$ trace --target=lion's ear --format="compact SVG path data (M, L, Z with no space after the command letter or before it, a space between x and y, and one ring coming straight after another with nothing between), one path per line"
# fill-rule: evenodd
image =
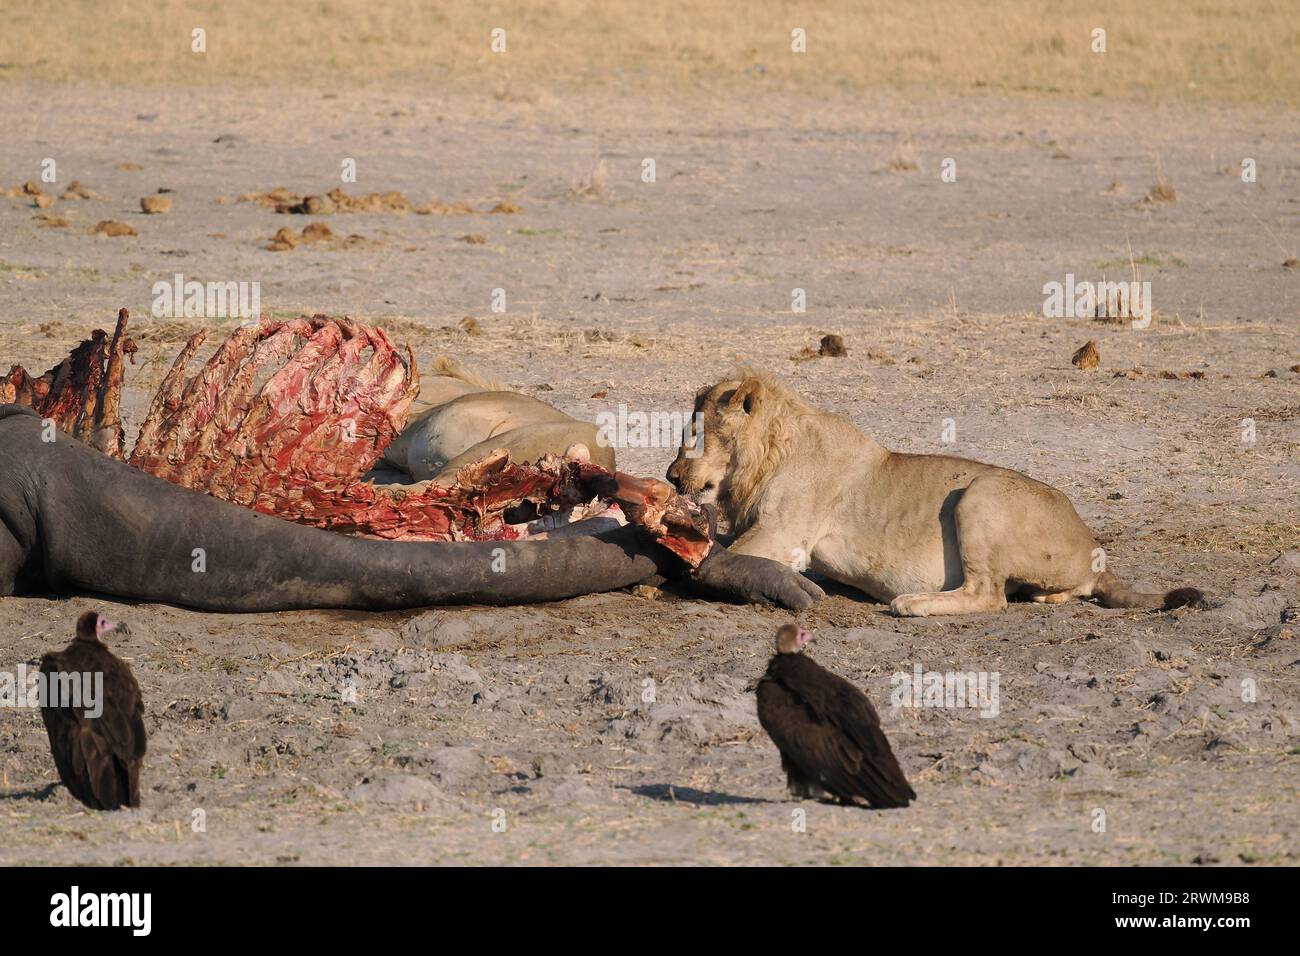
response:
M760 405L764 394L764 386L758 378L748 378L735 391L730 398L729 407L734 410L742 410L747 414L752 415Z

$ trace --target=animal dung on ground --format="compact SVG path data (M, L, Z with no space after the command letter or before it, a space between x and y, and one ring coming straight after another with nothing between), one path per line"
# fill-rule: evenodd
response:
M1075 352L1071 360L1072 364L1082 370L1094 370L1100 365L1100 353L1094 340L1089 340Z
M806 346L789 358L793 361L801 362L823 357L847 357L849 353L842 336L835 334L825 334L820 338L819 347L815 350Z
M299 194L293 193L281 185L269 191L258 191L242 194L237 197L237 202L254 202L267 207L274 208L282 204L289 204L301 202L302 198Z
M140 199L140 204L142 211L146 214L164 214L169 212L172 207L172 198L161 196L147 196Z
M139 776L147 746L140 689L128 665L114 655L102 640L106 635L130 633L123 625L116 625L96 612L87 612L78 619L74 640L64 651L45 654L39 668L46 681L40 709L59 777L74 797L93 810L112 810L140 805Z
M431 200L424 204L414 207L414 212L419 215L474 215L478 212L467 203L448 203L438 200Z
M73 180L65 189L62 196L63 200L88 200L100 198L98 194L84 186L79 180Z
M298 237L295 231L290 227L282 227L276 232L267 248L271 251L278 252L291 250L297 246L298 242Z
M277 252L290 251L300 244L313 245L325 245L331 248L349 247L365 241L364 237L357 235L342 236L334 232L327 224L320 222L311 222L298 233L292 227L281 227L272 238L266 248L270 251Z
M758 720L780 751L790 793L803 800L827 794L843 803L878 809L905 807L917 797L905 777L880 726L878 715L867 697L856 686L824 669L803 652L813 636L803 629L788 623L776 632L776 652L756 688Z
M336 235L333 231L326 223L314 222L303 228L301 236L303 242L308 243L313 243L326 242L335 239Z
M361 213L405 213L449 215L473 215L478 211L466 203L446 203L435 199L418 206L402 193L397 191L351 195L338 186L323 195L303 195L279 186L271 190L250 192L237 197L237 202L254 202L271 209L280 214L315 215Z
M1156 378L1163 380L1204 380L1208 377L1206 372L1202 370L1194 370L1181 373L1168 370L1161 370L1155 373ZM1113 374L1113 378L1120 378L1134 380L1145 378L1148 373L1140 368L1116 370ZM1224 378L1230 377L1224 374Z
M819 345L818 354L827 357L847 357L849 353L844 343L842 336L835 334L825 334L821 339Z
M342 188L336 187L321 197L307 196L298 208L277 211L299 212L310 213L312 209L330 210L341 213L376 213L385 212L406 213L413 210L413 204L403 193L396 191L381 193L371 193L354 196L347 194Z
M285 212L293 214L318 215L330 214L336 211L334 203L326 197L316 196L306 196L300 203L293 204L283 209L277 208L277 212Z
M99 222L93 231L97 234L113 237L134 236L138 235L137 231L129 224L118 221L108 220L104 220Z

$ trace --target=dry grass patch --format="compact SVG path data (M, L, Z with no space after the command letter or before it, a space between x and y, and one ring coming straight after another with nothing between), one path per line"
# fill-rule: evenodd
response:
M604 199L606 195L607 168L603 158L599 158L593 165L592 169L584 180L576 181L572 183L566 195L572 199Z
M896 145L890 156L883 165L884 170L897 173L916 172L920 170L920 166L915 157L915 152L910 139L905 139Z
M1185 549L1196 552L1241 553L1256 555L1269 555L1300 548L1300 525L1292 524L1271 523L1267 524L1220 525L1179 532L1173 535L1172 539Z
M1156 180L1147 193L1145 200L1150 203L1172 203L1177 201L1177 193L1175 187L1162 172L1158 172Z
M1073 353L1071 361L1074 366L1085 371L1096 369L1100 363L1100 353L1094 340L1089 340Z
M1291 0L1256 0L1247 11L1230 4L1187 4L1180 0L1098 0L1045 7L1037 0L924 0L903 4L874 0L832 0L812 5L783 0L642 3L637 0L487 0L469 5L407 0L304 0L293 5L234 0L197 7L185 0L117 0L106 18L101 0L66 0L55 15L43 0L9 0L0 34L0 78L61 82L142 85L281 85L352 89L359 84L410 84L459 92L495 91L500 99L545 104L552 92L684 93L712 97L721 92L783 90L850 93L872 88L994 91L1156 99L1298 102L1293 66L1300 58L1300 37ZM1100 25L1107 29L1107 53L1091 52L1091 31ZM207 53L191 52L191 31L201 25L207 32ZM807 30L807 53L792 53L791 30ZM491 30L506 30L507 52L491 52Z

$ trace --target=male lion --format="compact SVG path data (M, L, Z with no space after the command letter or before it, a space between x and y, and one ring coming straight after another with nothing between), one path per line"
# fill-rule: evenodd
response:
M1064 493L1012 470L949 456L894 453L882 447L841 416L817 409L767 375L743 369L736 377L698 391L694 411L702 417L702 435L689 434L666 476L682 492L719 505L738 537L731 550L811 569L889 603L892 613L905 617L1002 610L1011 594L1022 594L1049 603L1094 596L1105 607L1169 609L1200 601L1201 592L1188 587L1161 594L1137 592L1124 586L1097 561L1104 554Z

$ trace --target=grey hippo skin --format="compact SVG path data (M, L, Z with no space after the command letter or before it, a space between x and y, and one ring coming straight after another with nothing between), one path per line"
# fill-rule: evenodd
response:
M357 538L289 523L166 482L106 456L59 432L53 442L43 441L41 420L26 407L0 404L0 594L88 592L229 613L309 608L395 609L448 604L513 604L548 601L683 576L687 570L680 560L630 526L597 536L527 542L391 542ZM805 608L821 593L817 587L778 562L732 554L717 545L690 580L713 595L732 600ZM195 571L195 549L202 549L205 571Z

